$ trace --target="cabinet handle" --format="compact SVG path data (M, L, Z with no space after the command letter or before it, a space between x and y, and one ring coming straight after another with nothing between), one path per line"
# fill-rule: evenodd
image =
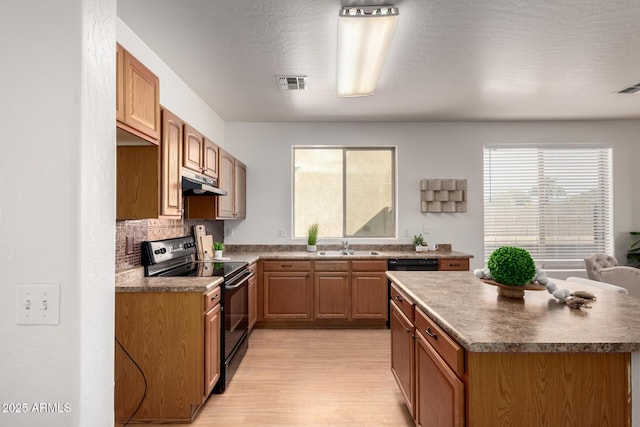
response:
M211 297L211 301L213 301L218 298L218 294L215 295Z
M409 333L411 333L412 332L410 328L406 328L406 332Z
M403 300L401 296L400 295L396 295L395 298L397 301L402 302Z
M454 264L452 263L448 264L453 267L458 267L461 265L458 263Z
M284 268L292 268L292 265L290 264L282 264L281 267Z
M436 333L432 333L429 326L425 331L426 334L430 337L437 339L438 337Z

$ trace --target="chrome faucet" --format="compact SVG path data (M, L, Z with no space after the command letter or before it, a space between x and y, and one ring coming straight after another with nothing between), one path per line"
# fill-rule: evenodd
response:
M349 251L349 245L348 241L342 241L343 249L342 247L342 252L346 252L345 253Z

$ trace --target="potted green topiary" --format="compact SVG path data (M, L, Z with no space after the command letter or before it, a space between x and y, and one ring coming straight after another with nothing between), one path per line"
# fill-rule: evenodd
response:
M494 280L500 283L511 286L523 286L531 281L535 277L536 273L535 263L528 251L521 248L510 246L504 246L493 251L488 260L488 267Z
M222 258L222 254L224 249L224 244L221 242L214 242L213 246L214 250L214 258Z
M317 248L318 228L319 227L317 223L313 223L308 227L307 234L307 251L312 252L316 252Z
M413 240L413 244L415 247L416 252L420 252L424 250L422 247L426 245L423 237L422 234L418 234L420 235L414 235Z
M496 282L498 287L498 293L503 296L514 298L523 298L526 289L531 290L543 290L543 286L536 287L531 285L532 280L536 277L537 272L535 263L529 252L522 248L511 246L504 246L493 251L490 256L487 263L487 267L490 273L492 280Z

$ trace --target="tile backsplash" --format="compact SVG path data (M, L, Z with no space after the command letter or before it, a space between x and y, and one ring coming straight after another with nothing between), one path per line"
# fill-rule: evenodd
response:
M224 221L171 219L159 218L161 219L130 220L116 221L116 272L140 266L141 264L141 242L164 239L189 235L193 235L193 226L200 224L205 225L207 233L214 236L214 241L224 241ZM127 253L127 246L128 240L130 249L129 253Z

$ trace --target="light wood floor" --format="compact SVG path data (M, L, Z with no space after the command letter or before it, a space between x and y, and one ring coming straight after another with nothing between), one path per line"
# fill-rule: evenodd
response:
M371 426L414 426L390 370L390 343L389 330L309 330L255 329L250 337L249 350L226 392L221 395L211 395L191 426Z

